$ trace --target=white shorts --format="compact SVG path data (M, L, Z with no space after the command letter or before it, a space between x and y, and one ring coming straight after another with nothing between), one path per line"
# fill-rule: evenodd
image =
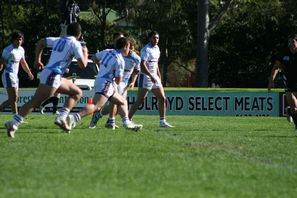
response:
M138 85L140 88L144 88L149 90L163 87L160 79L159 76L156 75L155 77L157 80L157 82L153 83L151 79L148 75L141 73L138 78Z
M120 82L120 84L118 86L118 90L119 94L123 96L126 92L127 93L128 88L128 84L124 82Z
M108 79L102 78L98 78L100 79L96 79L94 85L95 94L100 94L106 96L108 98L112 97L116 91L117 87L117 86L114 81L112 81Z
M40 84L45 84L49 86L53 87L57 89L60 87L61 83L61 74L58 74L47 69L44 69L40 74Z
M18 88L19 84L19 80L18 76L12 73L3 72L2 77L2 79L3 87L7 88L8 87L13 87Z

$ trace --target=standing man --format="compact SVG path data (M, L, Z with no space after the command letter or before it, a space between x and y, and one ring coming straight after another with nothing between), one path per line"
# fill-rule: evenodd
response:
M274 88L274 81L276 77L279 72L282 72L285 91L287 101L290 108L288 110L287 114L293 118L293 121L295 125L295 129L297 130L297 98L296 100L297 92L297 80L296 76L297 72L297 34L293 34L288 37L288 48L277 57L274 65L271 72L270 78L269 79L268 90L269 92L273 86Z
M131 107L129 114L129 118L131 119L138 108L144 101L147 96L149 90L151 90L158 100L158 109L160 117L160 127L170 128L174 127L166 121L166 99L163 87L161 81L161 76L160 71L158 66L158 62L160 57L160 50L158 46L159 40L159 33L153 30L149 35L149 42L141 51L141 72L139 76L138 85L138 95L135 103Z
M79 40L81 36L81 26L77 23L73 23L67 26L67 36L62 38L58 37L48 37L39 41L36 48L35 64L38 69L42 69L43 65L41 57L44 47L52 47L52 52L49 61L40 75L40 83L34 95L31 100L22 106L19 113L15 115L12 119L5 123L5 128L6 126L8 136L14 138L14 135L19 126L27 115L32 111L34 107L38 107L46 100L57 92L58 93L67 94L68 96L65 102L64 107L60 110L60 114L55 118L55 124L66 131L69 129L66 123L66 118L70 111L81 97L82 93L81 89L72 82L62 77L65 71L74 57L76 58L80 67L84 69L87 65L88 59L88 50L86 46L82 46Z
M5 64L4 71L2 75L2 79L3 85L6 89L8 97L9 98L0 105L0 111L3 111L6 107L11 106L11 109L14 115L17 113L17 104L18 94L19 80L18 76L19 68L20 63L26 73L28 74L29 80L33 80L34 78L33 74L32 74L28 65L25 59L25 52L23 47L21 46L24 40L24 35L20 32L13 32L11 35L11 44L4 48L0 62L0 72Z
M105 104L108 100L112 103L118 105L119 114L121 115L123 124L125 128L137 131L141 129L142 125L135 124L129 120L128 115L128 111L126 98L125 98L118 93L117 87L122 80L125 64L123 57L128 55L130 48L130 43L128 39L123 37L116 40L116 49L107 49L100 52L97 52L93 60L96 64L100 64L100 69L95 81L95 87L94 85L95 94L93 98L93 103L86 106L83 110L78 113L71 115L67 116L67 124L71 129L75 127L77 122L78 122L85 116L93 113L96 111L100 111Z
M122 79L118 86L118 90L119 94L123 96L126 100L127 96L127 93L128 89L133 89L134 87L135 82L140 71L140 58L134 51L134 47L136 43L134 39L130 38L130 51L128 55L127 56L123 56L125 63L123 78ZM92 119L90 123L89 128L93 129L96 128L96 125L99 119L103 117L103 115L105 115L109 113L109 117L105 125L106 128L116 129L118 127L115 122L115 117L117 113L117 106L112 103L109 103L109 105L105 105L102 111L98 111L94 113Z
M72 23L77 22L79 22L80 9L78 5L75 1L76 0L62 0L60 6L60 10L61 26L61 30L60 37L64 37L66 34L67 26Z

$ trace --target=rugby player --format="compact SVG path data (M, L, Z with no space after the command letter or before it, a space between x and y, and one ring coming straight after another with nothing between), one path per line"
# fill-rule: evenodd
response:
M72 82L62 76L74 57L76 58L80 67L84 69L87 65L88 59L88 50L86 46L81 44L79 41L82 34L80 24L75 22L68 25L67 28L67 36L63 37L48 37L40 40L37 44L35 58L35 66L39 69L43 69L40 75L40 83L33 97L25 104L21 108L18 114L14 115L12 119L5 123L5 126L9 137L14 138L15 134L19 126L27 115L32 112L33 108L38 107L46 100L57 92L68 95L63 107L57 116L54 123L64 130L69 132L69 128L66 121L66 118L70 111L81 97L82 93L81 89ZM48 63L44 68L41 58L44 47L49 47L53 49Z

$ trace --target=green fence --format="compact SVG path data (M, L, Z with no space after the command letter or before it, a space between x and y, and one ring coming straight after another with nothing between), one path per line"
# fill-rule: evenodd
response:
M249 91L208 91L186 90L166 90L167 104L167 115L191 115L214 116L284 116L284 107L285 106L283 93L279 92ZM158 114L158 102L156 97L150 92L144 103L139 108L137 114L156 115ZM18 107L27 102L34 94L34 90L26 90L20 89L19 94ZM84 91L83 97L80 100L74 109L76 111L83 107L87 104L89 97L93 97L94 93L93 91ZM129 91L128 97L127 99L129 106L136 101L137 91ZM4 101L7 97L6 91L2 88L0 91L0 102ZM62 95L60 99L59 106L62 106L67 96ZM50 110L50 104L46 110ZM5 110L9 112L9 109Z

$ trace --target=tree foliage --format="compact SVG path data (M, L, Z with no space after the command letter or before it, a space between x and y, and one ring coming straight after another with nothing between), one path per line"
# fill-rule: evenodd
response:
M215 83L219 84L224 87L265 87L267 84L267 78L270 72L274 52L280 49L280 47L286 45L286 37L296 28L296 24L285 22L288 18L288 14L286 6L287 1L270 0L269 2L257 1L246 1L242 3L238 3L236 8L232 10L219 27L215 31L210 38L210 79Z
M54 36L58 36L60 32L59 9L59 0L45 0L43 1L1 1L1 11L3 30L1 33L2 40L0 50L2 53L2 49L10 42L10 35L13 31L18 30L22 31L25 36L25 41L23 45L26 51L26 57L27 61L32 68L33 64L34 58L35 43L41 38L50 35ZM25 72L22 70L20 70L20 86L32 86L32 82L28 81ZM33 85L35 85L39 82L33 80Z
M295 0L209 0L209 16L210 20L209 31L209 84L213 83L223 87L266 87L268 77L275 52L286 46L287 35L297 31L297 20L296 11L297 5ZM163 80L167 86L194 86L195 69L197 49L197 0L191 0L186 1L180 0L125 0L121 1L111 0L79 0L78 3L83 5L83 10L87 13L80 21L82 25L85 39L91 52L101 49L111 40L112 32L121 31L136 38L142 48L148 41L146 36L149 31L156 30L160 33L160 42L161 56L160 65L163 76ZM25 33L25 48L29 63L33 63L35 43L39 39L46 36L58 36L60 32L60 15L59 11L60 1L55 0L17 1L2 0L1 4L1 40L0 51L9 41L9 36L12 31L18 29ZM116 26L120 20L126 21L129 26ZM177 72L180 78L175 78ZM115 15L111 20L110 14ZM23 86L27 85L25 80Z

